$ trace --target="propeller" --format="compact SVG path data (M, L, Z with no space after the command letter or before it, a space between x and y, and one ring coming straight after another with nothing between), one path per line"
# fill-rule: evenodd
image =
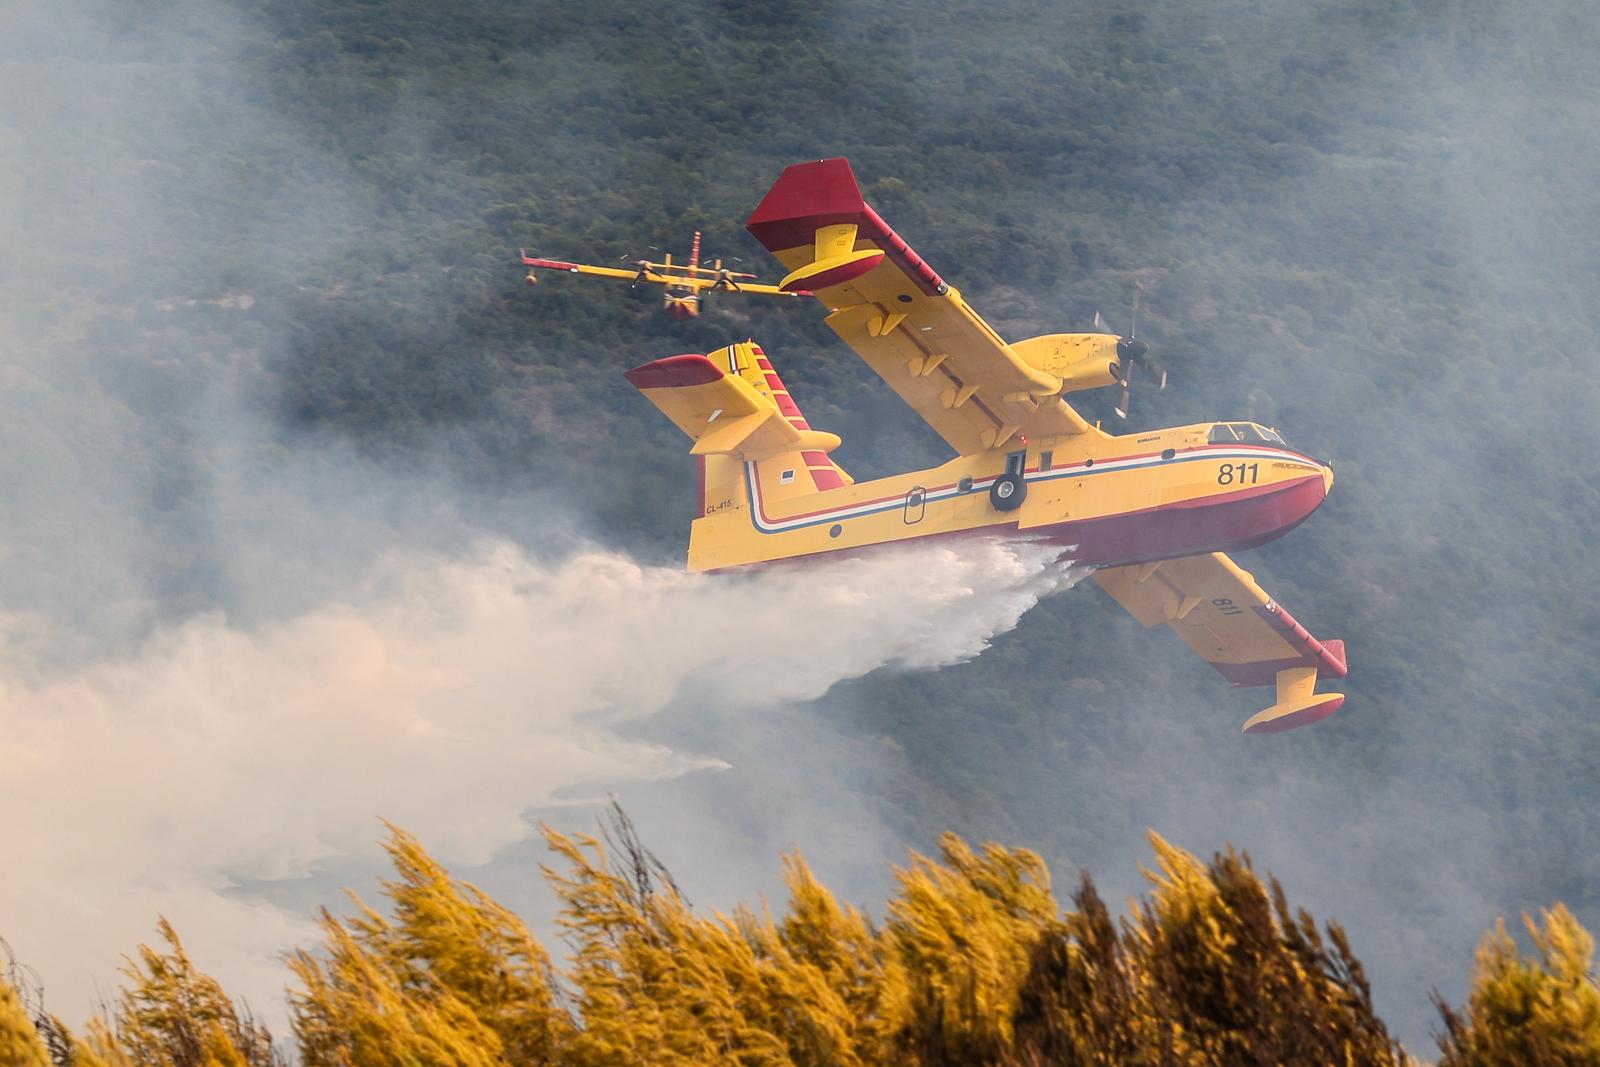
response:
M1118 338L1117 349L1118 361L1116 371L1120 394L1115 410L1118 417L1125 420L1130 406L1132 377L1135 368L1142 366L1147 374L1156 379L1158 389L1165 390L1168 376L1164 367L1149 356L1149 344L1137 338L1137 318L1143 286L1135 288L1129 336ZM1098 332L1112 333L1097 310L1093 319Z
M643 261L635 261L639 268L638 272L630 284L630 288L635 288L642 282L647 280L650 270L649 266Z
M635 288L642 282L647 280L650 269L648 262L629 253L619 257L620 261L628 262L638 267L638 272L630 284L630 288ZM658 251L657 246L646 246L649 251Z

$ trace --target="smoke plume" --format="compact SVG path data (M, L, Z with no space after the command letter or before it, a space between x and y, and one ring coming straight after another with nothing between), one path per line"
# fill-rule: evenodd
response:
M108 980L119 950L143 939L157 913L171 918L209 967L258 1006L279 1004L277 953L313 939L307 920L236 891L240 883L305 876L321 862L371 854L380 815L405 826L455 862L481 862L529 833L529 807L594 798L604 784L657 779L726 766L720 759L630 738L623 727L691 695L700 706L757 714L761 708L820 696L837 682L885 666L931 668L973 656L1040 598L1072 581L1049 547L974 541L725 576L696 576L597 550L545 563L502 541L486 541L462 557L395 553L382 557L348 597L266 626L243 628L210 613L155 631L136 654L67 671L46 670L16 654L0 662L0 808L8 814L0 913L20 957L46 964L56 1010L86 1006L90 977Z

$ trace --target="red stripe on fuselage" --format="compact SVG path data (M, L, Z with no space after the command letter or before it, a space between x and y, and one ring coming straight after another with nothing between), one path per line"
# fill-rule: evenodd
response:
M1068 478L1074 470L1085 477L1091 474L1102 475L1106 466L1113 463L1125 463L1159 456L1160 452L1147 452L1092 461L1096 466L1079 463L1068 466L1053 465L1048 471L1054 476ZM904 494L895 494L861 501L855 503L777 517L768 516L763 507L762 518L769 522L784 522L837 512L884 504L903 499ZM1210 450L1238 451L1234 447L1206 445L1187 450L1181 455L1189 455ZM1192 506L1202 506L1224 499L1237 499L1236 494L1223 498L1215 496L1199 498ZM956 487L958 483L946 483L924 489L927 494L940 493ZM1240 494L1267 492L1283 487L1283 483L1239 491ZM973 476L974 482L985 482L999 476L1004 471L997 470L992 473ZM1133 515L1168 507L1183 507L1187 502L1172 504L1120 514ZM1037 466L1024 469L1023 474L1043 473L1043 468ZM1314 460L1294 454L1308 464L1315 464ZM1273 450L1273 455L1283 455L1285 450ZM1306 477L1321 480L1321 474Z
M1166 504L1095 519L1065 522L1029 528L1026 535L1064 545L1079 562L1099 566L1139 563L1216 551L1227 552L1260 546L1290 531L1319 507L1325 495L1325 484L1319 474L1272 486L1253 487L1228 494ZM901 495L775 519L767 514L758 484L754 496L762 521L770 524L799 521L903 499ZM997 530L993 525L978 530Z

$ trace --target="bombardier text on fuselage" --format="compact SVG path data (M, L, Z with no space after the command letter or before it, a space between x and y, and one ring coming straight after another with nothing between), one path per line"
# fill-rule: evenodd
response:
M1246 722L1245 732L1275 732L1315 722L1339 709L1343 694L1316 692L1318 677L1348 673L1342 641L1317 641L1225 554L1264 544L1296 527L1318 507L1333 484L1332 468L1290 447L1272 430L1248 422L1206 423L1115 437L1084 420L1063 398L1073 391L1128 383L1132 367L1148 357L1144 343L1106 333L1053 334L1008 344L865 203L847 160L833 159L789 166L749 218L747 228L789 269L778 290L811 293L830 310L826 321L958 454L938 467L857 484L830 457L840 438L809 426L763 350L753 342L657 360L627 372L627 378L691 437L700 468L700 498L688 545L690 569L713 570L938 536L989 533L1055 542L1075 561L1096 567L1095 581L1146 626L1166 623L1235 686L1275 685L1276 701Z

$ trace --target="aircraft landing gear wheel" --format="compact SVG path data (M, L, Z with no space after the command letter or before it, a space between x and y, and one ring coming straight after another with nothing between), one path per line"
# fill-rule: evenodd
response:
M990 498L992 506L999 511L1005 512L1014 510L1021 506L1027 493L1027 487L1022 475L1015 473L1006 473L995 479L990 490Z

